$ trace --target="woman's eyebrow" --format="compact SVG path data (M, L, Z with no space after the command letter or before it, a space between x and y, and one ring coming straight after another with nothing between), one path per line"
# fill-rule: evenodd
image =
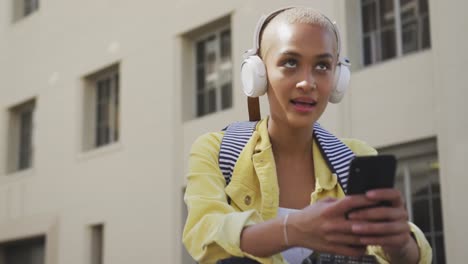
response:
M287 50L279 53L281 54L279 55L286 56L301 57L301 54L297 52L289 50Z
M321 59L333 59L333 55L330 53L322 53L324 54L320 54L316 56L316 58Z
M288 50L284 50L286 51L280 52L281 57L282 56L288 56L297 57L299 58L303 56L299 53L294 51ZM319 54L315 56L318 59L333 59L333 55L330 53L322 53L324 54Z

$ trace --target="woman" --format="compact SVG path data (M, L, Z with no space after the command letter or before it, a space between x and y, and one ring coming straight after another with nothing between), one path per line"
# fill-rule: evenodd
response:
M199 138L192 147L187 187L185 199L189 212L183 236L184 243L194 259L201 263L212 263L231 256L246 257L262 263L299 263L313 251L352 256L372 254L382 263L431 263L431 250L421 231L408 221L401 194L396 189L383 189L370 191L363 195L345 196L336 175L327 164L319 143L314 136L314 126L324 111L329 101L338 101L343 88L336 83L337 71L345 63L340 56L340 39L336 27L323 15L309 8L288 8L274 13L259 23L257 39L258 47L248 55L261 57L248 59L261 60L266 70L266 86L271 116L259 122L237 160L231 180L228 186L219 168L218 156L223 133L210 133ZM376 151L362 142L355 140L341 140L356 155L375 155ZM374 205L380 201L391 201L390 207L373 207L356 211L344 217L351 209ZM242 74L244 85L258 86L258 81ZM258 95L257 87L244 87L248 95ZM252 67L247 64L242 70Z

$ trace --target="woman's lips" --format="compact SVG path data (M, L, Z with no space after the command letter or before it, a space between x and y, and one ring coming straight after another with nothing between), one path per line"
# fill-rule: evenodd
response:
M302 113L306 113L310 112L314 110L317 103L316 102L316 101L310 98L299 98L291 100L290 99L291 105L292 103L294 109L299 112Z

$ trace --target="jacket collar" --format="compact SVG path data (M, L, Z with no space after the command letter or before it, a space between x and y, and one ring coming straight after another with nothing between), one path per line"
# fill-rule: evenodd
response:
M323 157L332 173L335 175L343 190L346 194L349 172L349 168L351 160L355 158L354 153L340 140L332 134L326 130L317 123L314 123L313 135L321 152Z
M349 173L348 171L351 160L355 158L355 154L342 141L322 127L319 123L314 123L313 130L313 137L321 155L315 155L319 153L314 153L314 162L316 178L321 187L328 189L333 187L338 181L346 194ZM257 143L255 147L255 151L254 156L261 153L266 150L271 151L271 143L267 129L268 118L266 118L257 123L257 128L254 133L257 138ZM327 175L318 175L317 172L325 170ZM268 158L272 158L272 152L269 156ZM328 166L321 166L325 163Z

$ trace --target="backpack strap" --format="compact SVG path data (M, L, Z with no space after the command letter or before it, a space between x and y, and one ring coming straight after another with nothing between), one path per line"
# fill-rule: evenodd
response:
M348 172L351 160L355 158L355 154L340 140L317 123L314 123L313 135L318 145L323 157L331 171L337 176L337 180L346 195L347 192L347 188L349 172ZM230 183L235 165L241 152L251 137L256 126L257 122L244 121L231 124L224 129L225 133L221 142L220 150L218 159L220 168L226 181L226 186Z
M351 160L355 158L355 155L349 147L348 147L340 140L332 134L323 128L317 123L314 124L313 134L315 138L318 143L319 148L331 171L336 174L338 182L341 186L345 194L347 193L347 188L349 172L349 168Z
M229 125L224 129L225 133L223 137L221 142L218 160L220 169L221 169L227 185L230 183L233 171L238 158L241 152L251 137L255 129L257 122L244 121L242 122L236 122Z

